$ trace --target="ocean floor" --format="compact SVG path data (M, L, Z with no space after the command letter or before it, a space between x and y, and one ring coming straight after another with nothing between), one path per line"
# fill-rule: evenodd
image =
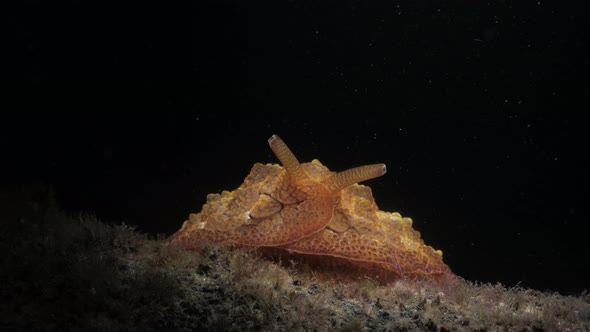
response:
M27 191L0 192L0 198L6 205L0 214L0 249L2 253L0 264L0 330L82 330L86 331L123 330L222 331L230 330L283 331L590 331L590 293L568 296L517 287L508 288L499 284L479 284L466 281L443 286L426 282L403 280L385 284L360 276L343 280L299 261L264 258L256 251L230 248L210 247L198 252L189 252L168 246L165 238L152 239L131 226L104 224L91 215L68 216L56 208L51 197L41 199Z

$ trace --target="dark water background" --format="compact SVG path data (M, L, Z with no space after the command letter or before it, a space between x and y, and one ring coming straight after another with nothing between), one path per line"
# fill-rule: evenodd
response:
M343 2L306 2L274 1L254 4L220 1L168 4L146 2L113 6L100 1L57 5L32 0L17 7L11 25L16 41L6 72L6 107L0 118L3 183L52 183L62 206L69 211L90 210L107 222L136 224L145 232L172 234L190 212L199 211L208 193L237 188L254 162L276 162L265 140L278 133L303 162L316 158L334 171L374 162L386 162L389 171L384 177L365 183L372 187L379 208L412 217L427 244L444 251L444 259L456 273L468 279L571 293L587 289L590 277L587 223L588 173L587 141L588 79L587 36L583 33L587 20L573 4L530 1L516 3L501 1L490 4L417 3L413 1Z

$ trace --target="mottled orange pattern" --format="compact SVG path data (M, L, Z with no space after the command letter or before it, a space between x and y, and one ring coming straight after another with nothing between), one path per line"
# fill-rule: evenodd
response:
M412 229L412 220L397 213L380 211L375 202L370 188L356 183L380 176L385 173L385 164L362 166L338 173L332 172L317 160L307 163L300 163L280 138L274 134L269 140L269 144L283 166L256 163L242 185L234 191L208 195L207 202L199 214L191 214L180 230L171 237L171 244L196 251L207 244L234 244L242 246L277 248L304 255L315 255L345 259L359 266L375 266L397 277L423 277L441 280L448 280L456 278L442 259L442 252L424 244L418 231Z

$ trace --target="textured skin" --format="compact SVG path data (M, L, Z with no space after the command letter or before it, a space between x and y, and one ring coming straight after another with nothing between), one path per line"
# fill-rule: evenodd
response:
M399 214L379 211L369 187L357 184L349 185L343 189L331 190L322 184L337 173L331 172L317 160L299 165L306 176L295 181L282 166L272 164L264 165L256 163L242 185L234 191L207 195L207 202L200 213L191 215L179 231L171 237L171 243L190 250L197 250L208 244L236 244L242 246L277 248L305 255L317 255L343 258L359 265L370 263L399 277L422 277L446 280L456 278L442 260L442 252L424 244L418 231L412 229L412 220Z
M319 185L307 180L294 187L287 179L286 173L279 165L265 165L256 163L242 185L233 192L224 191L220 194L211 194L207 196L207 202L200 214L192 214L175 237L175 241L181 241L177 237L183 238L183 246L189 248L199 248L205 243L232 243L251 246L276 246L293 242L310 235L326 227L333 215L336 197L330 195Z

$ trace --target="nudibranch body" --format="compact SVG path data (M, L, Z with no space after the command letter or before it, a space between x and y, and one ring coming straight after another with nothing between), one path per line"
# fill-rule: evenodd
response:
M172 244L191 250L197 250L208 244L235 245L252 247L281 249L304 255L324 256L328 258L343 259L362 268L380 269L396 277L413 277L445 280L457 278L442 260L442 252L424 244L419 232L412 228L412 220L399 214L380 211L375 202L370 188L356 183L381 176L387 171L384 164L367 165L336 173L331 171L317 160L306 163L300 163L283 141L274 134L269 140L270 146L282 165L256 163L242 185L232 192L224 191L220 194L210 194L200 213L190 215L179 230L170 239Z

